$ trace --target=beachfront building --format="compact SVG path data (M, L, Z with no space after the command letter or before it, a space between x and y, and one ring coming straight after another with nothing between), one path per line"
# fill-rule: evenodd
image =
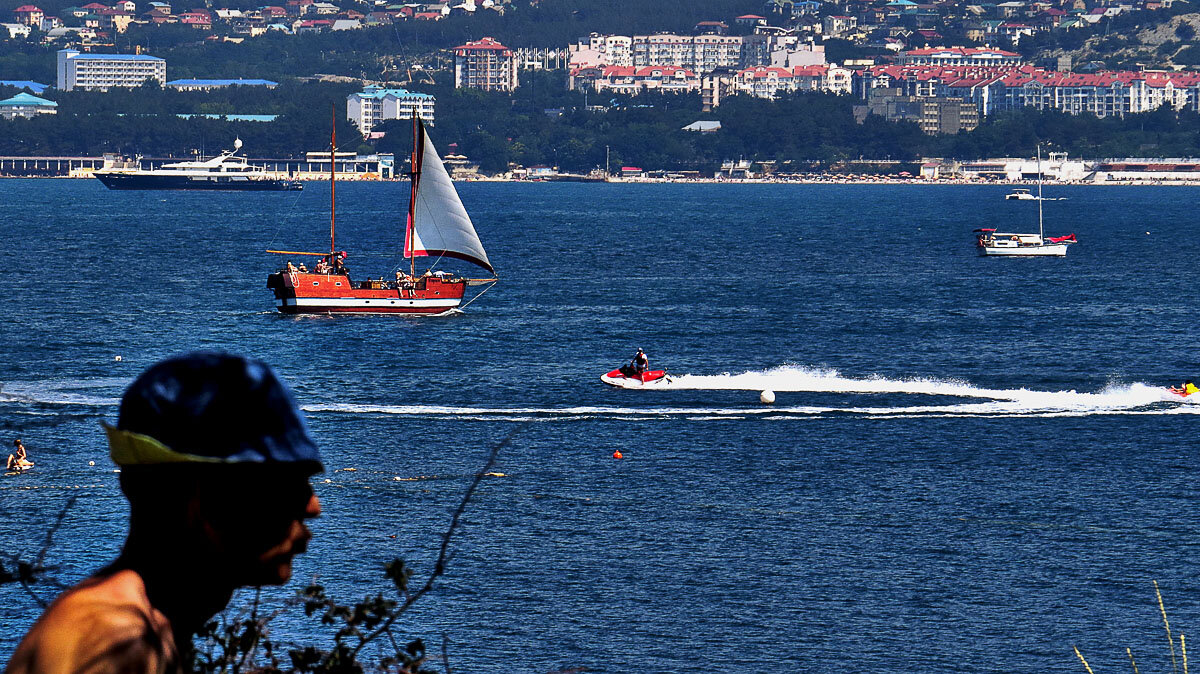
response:
M404 89L389 89L376 86L366 86L363 91L349 95L347 101L347 118L355 123L361 133L367 134L378 124L385 120L411 120L415 115L431 127L434 123L435 96L428 94L413 92Z
M65 92L76 89L106 91L112 88L129 88L142 86L148 80L156 81L162 87L166 81L166 61L161 58L139 54L85 54L73 49L62 49L57 52L57 88Z
M22 92L13 97L0 102L0 119L11 120L18 117L29 118L44 114L57 114L57 103Z
M518 86L517 61L512 51L491 37L485 37L478 41L466 43L455 48L455 88L473 88L488 91L500 91L511 92Z
M952 134L971 131L977 127L980 119L977 107L972 103L959 98L932 98L900 95L896 89L883 89L874 91L866 106L857 106L856 119L861 123L867 114L877 115L891 121L908 121L916 123L924 133L929 135Z

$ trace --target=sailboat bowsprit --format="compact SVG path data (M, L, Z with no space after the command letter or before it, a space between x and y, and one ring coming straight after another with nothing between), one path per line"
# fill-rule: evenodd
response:
M414 119L411 189L406 225L404 256L410 260L409 272L397 271L394 280L384 278L353 283L343 264L346 252L336 250L335 207L331 207L330 252L268 251L288 255L317 257L316 266L311 271L288 262L284 268L268 276L267 287L274 292L279 311L284 313L441 314L459 307L469 286L494 283L497 278L470 279L431 269L418 276L415 261L417 257L453 258L469 262L495 273L473 225L438 154L419 119ZM335 205L336 183L331 172L331 202Z

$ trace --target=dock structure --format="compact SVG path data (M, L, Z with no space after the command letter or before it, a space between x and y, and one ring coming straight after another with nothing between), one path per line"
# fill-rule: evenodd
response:
M125 158L114 155L105 155L100 157L68 156L0 156L0 177L89 177L93 171L104 168L153 169L189 159L176 157L168 158L156 157ZM360 180L390 180L395 178L395 160L392 154L355 155L339 153L336 163L337 179ZM275 177L303 180L329 180L330 164L327 152L323 162L312 153L305 158L249 159L250 166L261 168Z
M34 177L73 176L105 167L105 157L63 156L0 156L0 176L25 176Z

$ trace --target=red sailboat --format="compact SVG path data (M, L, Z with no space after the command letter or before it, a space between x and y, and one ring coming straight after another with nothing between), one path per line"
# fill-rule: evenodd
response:
M408 273L397 271L394 280L382 278L353 282L343 263L347 253L336 248L336 183L333 166L336 131L331 137L331 215L330 248L328 253L270 250L266 252L297 256L316 256L314 267L311 271L305 265L295 266L289 260L281 270L268 276L267 285L274 293L279 311L290 314L306 313L415 314L435 315L450 312L460 307L468 286L490 285L498 280L470 219L437 152L429 138L421 120L414 118L411 190L407 216L404 255L411 261ZM445 256L476 264L493 274L493 278L473 279L433 270L433 266ZM416 257L435 257L429 269L418 275L416 269Z

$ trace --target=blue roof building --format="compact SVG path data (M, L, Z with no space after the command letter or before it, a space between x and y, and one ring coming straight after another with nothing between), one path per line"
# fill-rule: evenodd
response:
M141 86L148 80L153 80L163 87L166 81L166 61L161 58L140 54L86 54L74 49L62 49L57 52L57 89L67 92L74 89L106 91L111 88L121 87L132 88Z
M0 119L10 120L19 117L30 118L42 114L57 114L57 103L22 92L13 97L0 102Z
M31 81L9 80L0 80L0 86L10 86L30 90L33 94L38 95L42 94L46 88L50 86Z

